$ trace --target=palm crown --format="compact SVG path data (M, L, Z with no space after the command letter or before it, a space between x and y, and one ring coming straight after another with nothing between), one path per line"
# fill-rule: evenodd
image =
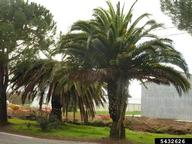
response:
M171 64L176 66L180 68L188 75L188 70L187 65L185 61L182 57L180 53L175 50L170 39L164 39L160 38L152 33L152 31L162 26L161 24L157 24L154 20L150 20L146 21L144 25L138 26L142 20L150 14L144 14L140 16L132 23L133 15L132 13L133 5L127 14L124 13L124 8L120 9L120 3L117 4L117 8L115 10L111 3L107 2L109 9L107 10L100 8L94 9L93 19L86 21L79 21L73 24L70 33L64 36L61 42L61 50L70 55L70 56L74 61L79 63L80 67L90 68L95 69L109 69L118 76L120 74L124 76L128 79L137 79L141 81L146 80L158 83L169 84L173 84L180 94L182 90L187 92L189 85L184 77L178 72L174 68L165 64Z

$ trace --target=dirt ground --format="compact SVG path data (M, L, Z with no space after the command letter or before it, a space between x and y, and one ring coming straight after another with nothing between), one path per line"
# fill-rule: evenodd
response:
M141 131L157 133L161 133L178 134L192 134L192 122L182 122L173 120L163 119L158 119L143 117L126 117L125 124L125 126L132 130Z

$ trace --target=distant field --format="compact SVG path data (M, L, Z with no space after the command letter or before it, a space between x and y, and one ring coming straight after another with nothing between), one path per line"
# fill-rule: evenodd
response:
M134 111L132 112L126 112L126 115L141 115L141 111ZM108 115L110 113L107 111L96 111L96 114L101 114Z

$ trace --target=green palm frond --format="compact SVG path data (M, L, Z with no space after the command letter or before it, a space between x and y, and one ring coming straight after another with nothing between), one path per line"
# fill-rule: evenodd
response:
M162 84L171 85L171 84L175 87L179 94L180 95L183 93L181 92L186 92L189 90L190 86L190 84L187 79L182 73L175 70L174 68L167 66L159 64L146 64L139 66L136 71L133 69L129 71L129 76L133 78L134 79L142 80L146 80L150 82L154 82L158 84Z
M46 97L48 102L54 97L61 98L62 107L64 112L68 113L69 106L74 108L75 111L78 107L83 118L90 116L94 117L95 113L95 105L104 105L105 99L102 90L102 83L92 82L86 83L74 81L71 77L74 77L69 72L71 71L67 66L66 62L61 62L53 60L37 60L29 64L24 63L26 62L21 63L15 68L13 72L14 76L11 82L13 85L13 92L21 91L23 104L26 98L34 99L35 95L40 97L40 106L42 105L44 97Z
M89 81L90 79L89 74L93 74L92 80L98 81L102 80L109 80L103 77L107 77L108 73L104 76L99 70L103 70L110 69L112 75L107 78L112 78L120 76L122 73L129 79L135 79L144 80L148 76L148 80L165 84L173 84L180 94L182 88L184 92L189 88L189 84L184 77L181 77L175 66L185 73L186 76L189 77L189 72L188 67L184 59L180 53L174 49L171 39L159 38L153 31L164 26L155 22L157 21L150 18L150 14L144 13L133 21L133 9L136 2L131 6L130 11L126 12L119 2L114 8L111 2L107 1L108 9L98 8L94 9L93 14L93 18L88 21L78 21L72 25L71 32L63 36L62 44L59 48L60 52L64 52L69 55L68 60L73 59L79 66L78 67L85 70L78 71L85 80ZM176 83L173 78L172 80L170 75L168 78L167 75L159 76L158 73L162 67L162 72L166 68L172 70L174 74L179 76ZM152 67L159 69L154 73L158 74L151 79L151 73L145 73L147 69L143 66L148 66L151 65L155 65L160 67ZM141 76L143 71L143 77L139 77L135 77L134 73L139 73ZM77 75L74 79L81 79ZM181 85L178 83L181 82Z

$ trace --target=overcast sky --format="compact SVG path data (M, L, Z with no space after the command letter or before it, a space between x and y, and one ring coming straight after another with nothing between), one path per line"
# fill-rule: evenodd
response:
M90 18L91 18L93 9L98 7L102 7L106 8L106 1L104 0L30 0L45 6L48 10L49 9L54 16L54 19L57 23L58 30L63 32L64 33L68 32L70 28L70 27L75 21L80 20L86 20ZM165 24L164 25L165 29L156 31L160 36L169 38L173 40L175 48L183 54L183 56L187 62L191 73L192 71L192 46L191 48L192 42L192 37L184 31L181 31L177 30L177 28L173 26L169 17L164 15L161 11L160 8L160 0L139 0L134 8L134 13L136 17L146 12L152 14L152 18L154 18L157 22ZM133 82L133 83L130 87L130 92L133 97L130 101L133 102L140 102L141 93L141 89L138 83L137 82ZM125 5L125 9L129 9L129 8L134 1L134 0L111 0L113 4L115 4L119 1L123 4L124 3Z

